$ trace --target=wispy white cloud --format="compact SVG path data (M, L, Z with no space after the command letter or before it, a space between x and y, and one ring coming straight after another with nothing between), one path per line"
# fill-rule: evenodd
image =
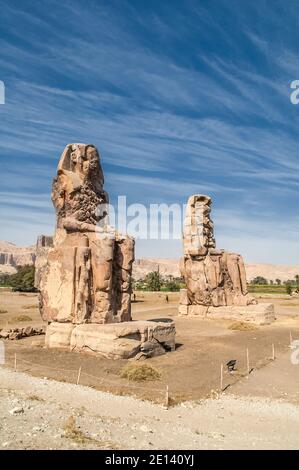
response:
M42 2L26 9L16 2L5 3L1 11L7 34L3 36L0 64L5 75L7 102L0 110L1 193L2 220L8 220L5 238L20 237L25 230L34 237L50 225L39 218L42 210L51 215L50 189L59 156L67 142L82 141L93 143L99 147L106 176L106 186L113 198L118 194L127 194L131 201L143 198L145 203L171 201L185 203L188 194L202 192L212 194L218 211L227 211L218 220L219 232L242 247L247 234L259 253L258 242L271 233L273 257L277 256L276 248L279 234L273 228L273 221L279 221L283 212L285 233L296 233L297 211L295 203L299 180L297 129L299 122L288 96L289 80L297 78L298 62L294 45L287 41L271 40L274 28L286 35L287 27L277 21L288 11L287 7L267 9L263 1L257 7L250 4L241 6L239 2L209 2L209 6L192 2L169 8L162 3L157 10L148 5L145 13L139 5L125 1L116 15L115 5L88 1L84 7L78 2L67 1L62 4L53 0L54 8L45 15ZM264 30L253 23L254 14L263 19ZM260 234L259 225L266 228ZM258 222L254 225L252 213ZM235 209L242 217L236 216Z

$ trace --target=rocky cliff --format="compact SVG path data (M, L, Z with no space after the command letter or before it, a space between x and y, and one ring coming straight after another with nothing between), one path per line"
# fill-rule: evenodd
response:
M14 244L10 242L4 241L0 241L0 273L6 273L10 274L16 272L16 266L21 265L30 265L34 264L35 260L35 246L25 247L19 247Z

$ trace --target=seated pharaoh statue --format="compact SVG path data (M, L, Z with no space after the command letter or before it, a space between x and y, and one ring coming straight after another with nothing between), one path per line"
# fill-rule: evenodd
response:
M274 308L272 304L258 304L257 300L248 294L245 266L241 255L216 249L216 242L214 236L214 226L210 216L212 202L210 196L200 195L192 195L188 201L183 230L183 239L184 255L180 262L180 269L186 284L186 289L181 290L179 315L194 315L215 317L217 316L269 323L274 319Z
M46 347L63 347L81 351L91 351L111 357L131 357L141 353L147 357L174 349L175 328L173 323L165 325L154 322L131 322L132 265L134 260L134 239L127 235L122 235L108 225L108 194L103 190L104 180L98 151L93 145L79 144L69 144L62 153L52 187L52 199L56 213L57 223L54 237L41 236L38 240L36 266L36 286L39 292L40 310L43 320L47 321Z

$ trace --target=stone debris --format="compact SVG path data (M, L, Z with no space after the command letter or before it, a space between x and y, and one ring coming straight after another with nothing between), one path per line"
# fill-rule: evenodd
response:
M8 412L12 415L16 415L24 413L24 411L23 407L16 407L12 409Z
M45 329L44 327L38 328L37 328L29 326L22 328L4 329L0 329L0 338L3 339L14 340L18 340L27 337L39 335L44 335L45 333Z
M201 195L192 195L188 201L183 232L184 257L180 261L181 273L186 283L186 289L181 289L180 298L179 315L207 317L216 318L241 319L247 321L255 321L260 324L271 323L274 319L274 306L270 304L258 304L257 300L248 294L245 266L241 255L216 249L216 242L214 236L214 226L210 216L212 200L209 196Z
M130 357L142 353L147 357L173 350L175 327L163 322L147 322L147 327L137 326L137 322L131 322L132 265L134 260L134 239L126 235L122 235L109 226L108 213L109 198L103 187L104 179L98 151L93 145L79 144L68 144L61 156L52 188L52 200L56 211L57 225L54 237L40 236L37 243L36 275L35 284L39 292L40 311L43 319L49 323L46 336L46 347L69 348L76 351L88 351L113 357ZM118 335L116 324L122 324L121 330L126 332L122 337Z

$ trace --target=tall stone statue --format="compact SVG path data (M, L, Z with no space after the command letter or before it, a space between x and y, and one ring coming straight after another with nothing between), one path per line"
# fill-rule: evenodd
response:
M97 150L93 145L71 144L65 148L58 165L57 175L53 182L52 199L57 214L57 226L52 248L48 252L44 265L38 268L40 299L43 319L49 321L73 322L77 324L89 322L100 323L113 323L131 320L130 297L132 264L134 260L134 240L127 236L121 236L106 224L101 227L101 223L107 216L108 195L103 189L104 179Z
M36 271L36 286L39 291L41 317L49 323L46 335L46 345L50 347L55 346L91 350L115 357L133 356L140 352L146 342L156 353L166 352L157 343L155 349L148 338L154 330L164 334L168 330L153 322L131 322L131 284L132 264L134 260L134 240L127 235L121 235L108 225L108 194L103 190L104 180L98 152L94 145L78 144L69 144L62 153L52 187L52 200L56 211L57 223L54 237L39 236L37 248ZM174 349L174 326L172 323L170 334L170 349ZM131 343L123 339L120 344L116 339L129 336L132 341L135 333L136 341ZM121 327L107 327L122 323ZM103 324L109 324L104 330ZM110 338L107 344L107 334ZM164 338L167 345L169 340Z
M181 291L179 311L179 315L219 316L233 318L242 318L256 321L268 322L274 318L274 309L272 304L261 304L257 306L258 302L248 294L245 268L242 256L238 254L217 250L214 235L214 226L210 216L212 202L210 197L203 195L192 195L188 201L183 231L183 237L184 255L180 262L180 269L186 283L186 288Z

